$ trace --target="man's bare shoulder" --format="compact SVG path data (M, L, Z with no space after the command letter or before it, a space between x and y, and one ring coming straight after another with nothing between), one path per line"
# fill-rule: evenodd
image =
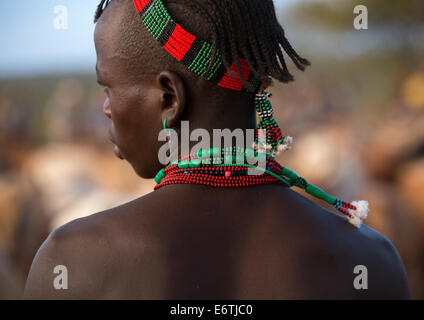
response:
M401 258L398 252L392 243L387 237L363 224L358 233L364 238L364 246L368 245L370 249L368 250L364 250L372 270L372 274L369 274L370 280L370 288L371 294L375 294L376 298L387 299L410 299L410 292L405 268ZM371 284L378 284L378 286L371 287ZM375 281L370 277L375 277Z
M124 229L129 227L129 224L135 220L143 220L147 214L151 214L152 206L152 202L155 202L154 197L154 192L115 207L84 217L76 219L54 230L50 235L47 240L56 246L68 246L74 248L81 246L91 245L95 246L108 243L112 246L111 238L116 243L120 238L115 237L118 234L123 236Z
M328 234L335 230L333 229L326 230L327 234L323 243L326 247L323 251L335 252L334 257L342 263L338 264L343 268L350 268L351 272L359 274L361 270L367 270L368 284L368 288L357 292L359 297L366 299L410 299L409 288L405 269L399 254L393 244L387 237L363 223L359 228L353 227L340 217L340 225L335 227L339 229L329 237Z
M24 297L28 299L63 299L100 298L97 293L101 291L101 284L108 275L113 273L112 269L117 267L117 253L124 254L121 248L127 248L131 240L131 223L128 219L129 212L136 212L142 220L144 203L147 207L150 201L148 195L135 200L113 208L74 220L54 230L47 238L39 249L33 261L27 281ZM54 288L54 281L58 274L54 271L63 270L64 266L68 275L72 280L68 282L68 289L58 289ZM137 241L140 246L142 240L139 236Z
M289 229L297 230L294 236L300 245L296 247L300 256L300 260L304 264L313 263L317 272L325 279L331 278L337 279L336 274L342 275L340 281L346 283L346 289L352 288L354 270L356 266L364 266L368 269L369 283L369 288L363 292L354 292L365 299L404 298L409 298L409 289L404 265L395 247L387 237L364 224L358 228L350 224L346 218L322 207L299 194L290 193L292 201L293 210L289 214L295 216L294 223ZM298 237L300 232L302 236Z
M190 217L199 216L199 206L204 206L204 198L197 204L192 193L189 199L184 199L178 194L155 192L115 208L73 221L53 231L38 252L30 271L25 294L25 298L94 299L109 298L104 293L115 288L120 292L125 292L126 288L134 286L134 279L139 279L143 288L147 280L140 277L144 274L151 276L157 274L155 283L160 283L162 278L158 272L160 266L164 267L164 260L159 258L165 244L160 240L176 230L176 224L181 226L191 222ZM352 226L339 216L313 204L307 200L300 200L305 201L302 206L293 205L294 211L303 210L297 214L300 219L284 219L284 216L293 216L294 212L278 212L277 216L283 215L281 226L289 235L288 230L293 229L299 242L303 240L306 245L296 245L296 248L303 247L310 249L312 260L304 264L309 267L307 274L317 273L324 280L337 278L334 273L342 270L351 279L354 265L365 265L369 271L370 282L368 291L364 298L409 298L409 292L404 267L396 250L386 237L364 225L359 229ZM53 285L56 275L54 269L58 264L67 267L70 280L68 290L56 290ZM189 214L183 218L182 212L172 212L173 208L188 207L193 208L193 215ZM138 275L128 278L122 276L122 270L129 275ZM352 288L352 280L348 280L346 288ZM303 212L309 222L305 228ZM304 252L297 252L302 257ZM328 265L332 260L336 263ZM275 219L264 219L271 221Z
M85 297L90 298L90 293L88 288L92 287L92 283L98 283L95 278L99 279L103 277L103 268L99 268L95 269L96 261L104 260L107 253L107 249L111 247L109 239L106 235L106 230L101 229L102 223L99 223L97 217L91 216L72 221L58 228L51 233L39 249L32 264L28 277L25 290L24 297L28 299L68 299ZM55 278L63 276L63 282L59 289L55 287ZM67 281L70 277L71 281Z

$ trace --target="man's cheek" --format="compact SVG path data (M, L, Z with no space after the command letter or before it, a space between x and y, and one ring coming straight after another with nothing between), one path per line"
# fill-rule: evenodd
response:
M128 127L132 126L132 124L133 120L131 115L126 109L119 105L114 105L112 108L112 118L116 131L122 132L123 131L128 130Z

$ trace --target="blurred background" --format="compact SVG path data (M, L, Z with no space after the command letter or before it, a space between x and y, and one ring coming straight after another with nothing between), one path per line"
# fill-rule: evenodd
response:
M288 38L301 55L311 60L313 66L304 73L295 72L297 82L287 85L274 84L272 98L277 120L285 132L295 138L294 149L280 156L279 161L336 196L345 200L368 199L371 209L367 224L390 238L400 253L406 266L413 298L424 299L424 2L420 0L389 1L377 0L352 1L348 0L275 0L277 12ZM99 0L18 0L0 1L0 299L20 297L30 265L39 246L53 229L71 220L116 206L152 191L155 182L138 178L128 164L117 159L107 138L108 123L101 110L104 96L95 79L95 53L93 41L93 15ZM356 30L352 24L356 15L352 9L359 4L368 7L368 30Z

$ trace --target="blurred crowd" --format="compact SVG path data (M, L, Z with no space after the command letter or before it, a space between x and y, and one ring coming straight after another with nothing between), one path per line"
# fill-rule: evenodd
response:
M413 298L424 298L424 79L423 48L411 46L395 52L378 49L342 59L318 52L300 41L301 53L312 61L312 67L305 73L296 73L297 82L287 85L276 84L271 89L276 119L285 133L295 138L293 149L279 156L279 162L296 171L310 182L347 201L363 199L370 202L370 213L366 223L389 238L397 248L405 264ZM73 219L104 210L153 191L154 181L138 179L128 164L116 158L107 139L108 122L101 110L104 98L102 90L98 88L93 74L0 79L0 299L20 297L30 265L38 248L53 229ZM318 13L322 14L335 9L328 5L319 6L314 2L295 9L291 16L299 17L298 24ZM412 7L421 3L410 0L403 3ZM343 27L335 22L335 29L343 35ZM326 23L331 24L331 14L326 14Z

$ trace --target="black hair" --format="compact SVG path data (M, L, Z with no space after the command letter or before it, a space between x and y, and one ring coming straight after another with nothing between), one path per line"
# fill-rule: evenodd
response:
M288 55L298 69L303 70L311 63L297 54L285 36L284 30L277 20L274 4L272 0L162 0L165 4L175 3L183 6L195 13L200 15L207 24L208 32L212 39L212 57L215 57L216 50L219 48L224 65L230 74L234 75L230 68L234 60L238 74L242 75L239 59L245 58L254 75L266 86L272 85L272 78L285 83L295 80L289 71L284 58L284 52ZM108 5L113 0L101 0L97 8L94 21L97 22ZM251 88L251 83L241 75L243 87ZM207 75L214 62L212 58L206 73Z

